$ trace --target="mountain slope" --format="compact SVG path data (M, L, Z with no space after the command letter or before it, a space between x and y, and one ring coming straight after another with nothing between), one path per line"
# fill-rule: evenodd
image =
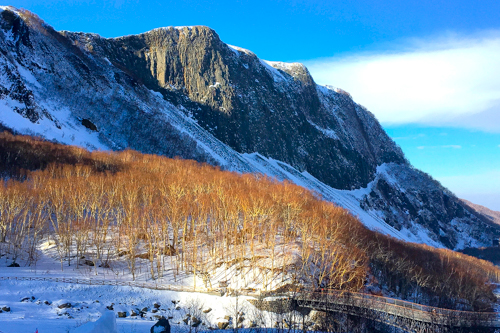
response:
M460 199L464 204L468 206L476 212L481 216L485 217L491 222L495 224L500 225L500 212L498 211L494 211L488 208L481 205L475 204L471 202L464 199Z
M187 96L189 100L198 103L187 110L203 128L240 153L258 152L266 156L285 162L302 171L306 170L325 183L336 188L350 189L365 185L372 179L377 165L390 162L405 163L401 150L389 139L373 116L354 103L350 97L317 86L305 67L299 64L268 63L259 59L250 51L230 46L222 42L214 31L206 27L191 27L156 29L140 35L109 39L105 39L95 35L65 32L64 35L101 57L109 59L115 67L123 69L143 83L150 89L163 92L165 96Z
M0 47L0 123L22 134L39 135L51 140L90 148L119 150L129 147L143 152L194 159L239 172L261 172L280 179L287 179L316 191L325 198L347 208L368 226L398 238L453 248L469 246L489 245L499 229L479 217L453 195L426 175L412 168L397 145L388 137L372 114L354 102L344 91L316 85L304 65L264 62L249 51L224 44L213 30L203 27L161 28L140 35L109 39L93 34L58 32L31 13L8 7L1 12Z

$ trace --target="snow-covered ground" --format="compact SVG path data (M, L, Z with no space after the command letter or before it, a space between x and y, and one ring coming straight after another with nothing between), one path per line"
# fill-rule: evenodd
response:
M115 286L98 286L36 281L8 281L0 281L0 307L10 307L10 311L0 313L0 333L13 333L34 332L37 328L39 333L57 333L70 332L75 328L91 321L96 321L104 312L109 311L107 307L114 303L113 310L117 316L118 312L127 312L127 318L116 318L119 333L148 332L158 319L153 316L164 316L169 319L172 326L172 332L188 332L190 327L182 321L188 313L199 317L204 323L197 329L206 330L209 326L216 327L218 322L223 321L224 316L230 315L235 306L235 297L225 297L196 293L151 290L142 288ZM246 315L244 324L250 325L251 315L255 308L243 296L238 299L242 310ZM130 317L132 309L138 313L144 308L148 308L143 317L138 316ZM72 307L59 309L60 304L70 303ZM158 311L154 313L154 303L160 304ZM212 309L207 314L202 311Z
M254 250L255 254L254 262L249 256L242 261L234 261L235 255L241 252L239 248L228 250L226 254L226 262L206 260L205 275L199 271L196 275L185 270L179 269L178 257L165 255L161 257L162 265L160 275L155 265L155 277L151 277L151 268L149 260L136 257L134 277L130 271L128 257L113 249L113 233L110 229L106 242L105 248L109 249L106 255L97 260L95 250L92 246L88 246L83 258L77 261L76 256L76 244L71 245L71 256L64 254L61 262L61 258L53 239L45 240L37 247L36 256L36 262L29 264L27 252L21 251L19 256L15 260L21 267L8 267L14 260L11 254L5 253L0 255L0 277L36 277L46 279L64 278L91 281L108 281L121 284L146 285L155 288L159 286L164 289L190 291L213 291L218 290L219 284L224 283L229 289L250 291L255 290L273 290L290 282L293 277L293 272L288 272L285 268L292 264L294 260L300 260L300 254L295 244L284 244L278 240L273 262L271 262L271 254L269 249L260 244L255 244ZM139 255L148 251L143 248L138 248L137 253ZM270 270L274 266L274 275ZM248 248L245 253L251 253Z

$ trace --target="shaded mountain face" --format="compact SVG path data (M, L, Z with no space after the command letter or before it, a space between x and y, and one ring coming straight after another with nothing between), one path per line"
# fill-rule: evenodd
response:
M352 101L350 97L319 88L305 67L300 64L266 63L247 50L229 46L221 41L216 33L210 28L200 27L160 28L140 35L109 39L87 34L63 33L74 42L83 46L99 57L108 59L116 67L121 69L151 89L162 92L166 97L180 94L196 104L187 110L201 126L227 145L242 153L258 152L262 155L286 162L301 171L305 170L327 184L336 188L349 189L364 186L373 178L376 166L387 162L406 163L401 150L389 139L373 116ZM183 98L172 98L173 103L182 103Z
M212 29L205 27L160 28L139 35L108 39L92 34L55 31L33 14L5 7L0 14L0 123L20 133L38 135L67 144L74 144L94 149L120 149L131 148L144 152L194 159L241 172L261 172L280 179L287 179L314 190L325 198L349 209L368 226L399 238L452 248L489 244L499 231L428 176L412 168L397 145L387 136L373 115L343 91L316 85L304 65L262 61L249 51L223 43Z

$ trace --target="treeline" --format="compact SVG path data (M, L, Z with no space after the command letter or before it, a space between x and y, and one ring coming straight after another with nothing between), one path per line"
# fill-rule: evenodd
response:
M280 286L275 276L287 276L292 283L314 288L328 288L353 291L364 289L368 276L375 276L379 284L407 298L417 293L429 296L427 301L453 308L457 307L484 310L495 300L488 280L498 279L498 270L489 263L450 251L401 242L368 230L354 217L345 210L318 198L308 190L287 182L279 182L261 175L237 174L192 161L173 159L130 151L116 153L90 152L80 148L60 145L28 137L2 133L0 137L0 170L12 176L0 188L0 238L2 250L11 253L15 261L21 252L28 253L28 264L37 264L37 247L43 239L50 238L55 244L61 265L79 265L70 258L90 257L94 264L106 267L117 258L124 259L134 279L137 274L137 259L146 259L151 279L161 278L167 266L173 268L174 274L188 272L197 276L211 276L222 266L248 265L247 274L263 275L262 287L272 289Z
M424 302L429 305L453 309L483 311L492 310L491 305L497 301L493 291L496 287L490 282L499 282L500 272L492 263L482 260L447 249L438 249L427 245L403 242L380 234L375 234L375 241L371 241L369 247L371 273L399 297L419 303Z

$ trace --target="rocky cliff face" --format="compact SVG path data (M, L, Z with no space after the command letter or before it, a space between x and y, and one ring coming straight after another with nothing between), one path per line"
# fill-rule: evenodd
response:
M412 168L401 151L383 130L373 115L340 90L316 85L304 65L262 61L249 51L223 43L214 31L206 27L161 28L140 35L109 39L93 34L57 32L33 14L4 7L0 14L0 123L21 133L38 135L64 143L81 145L93 149L123 149L128 147L145 152L193 159L219 165L223 168L243 172L259 172L298 183L349 209L368 226L400 238L453 248L490 243L497 231L445 189L425 175Z
M306 68L300 64L268 63L261 60L248 50L229 46L221 41L215 31L206 27L174 27L158 29L139 35L106 40L95 35L64 33L68 38L90 50L97 56L109 59L113 65L124 70L151 89L162 92L167 97L181 95L196 103L186 110L201 126L227 145L242 153L258 152L262 155L283 161L302 171L306 170L322 181L335 188L350 189L365 185L372 179L377 165L388 162L405 163L401 150L389 139L373 116L354 103L350 97L317 86ZM170 97L171 102L182 103L183 99Z

